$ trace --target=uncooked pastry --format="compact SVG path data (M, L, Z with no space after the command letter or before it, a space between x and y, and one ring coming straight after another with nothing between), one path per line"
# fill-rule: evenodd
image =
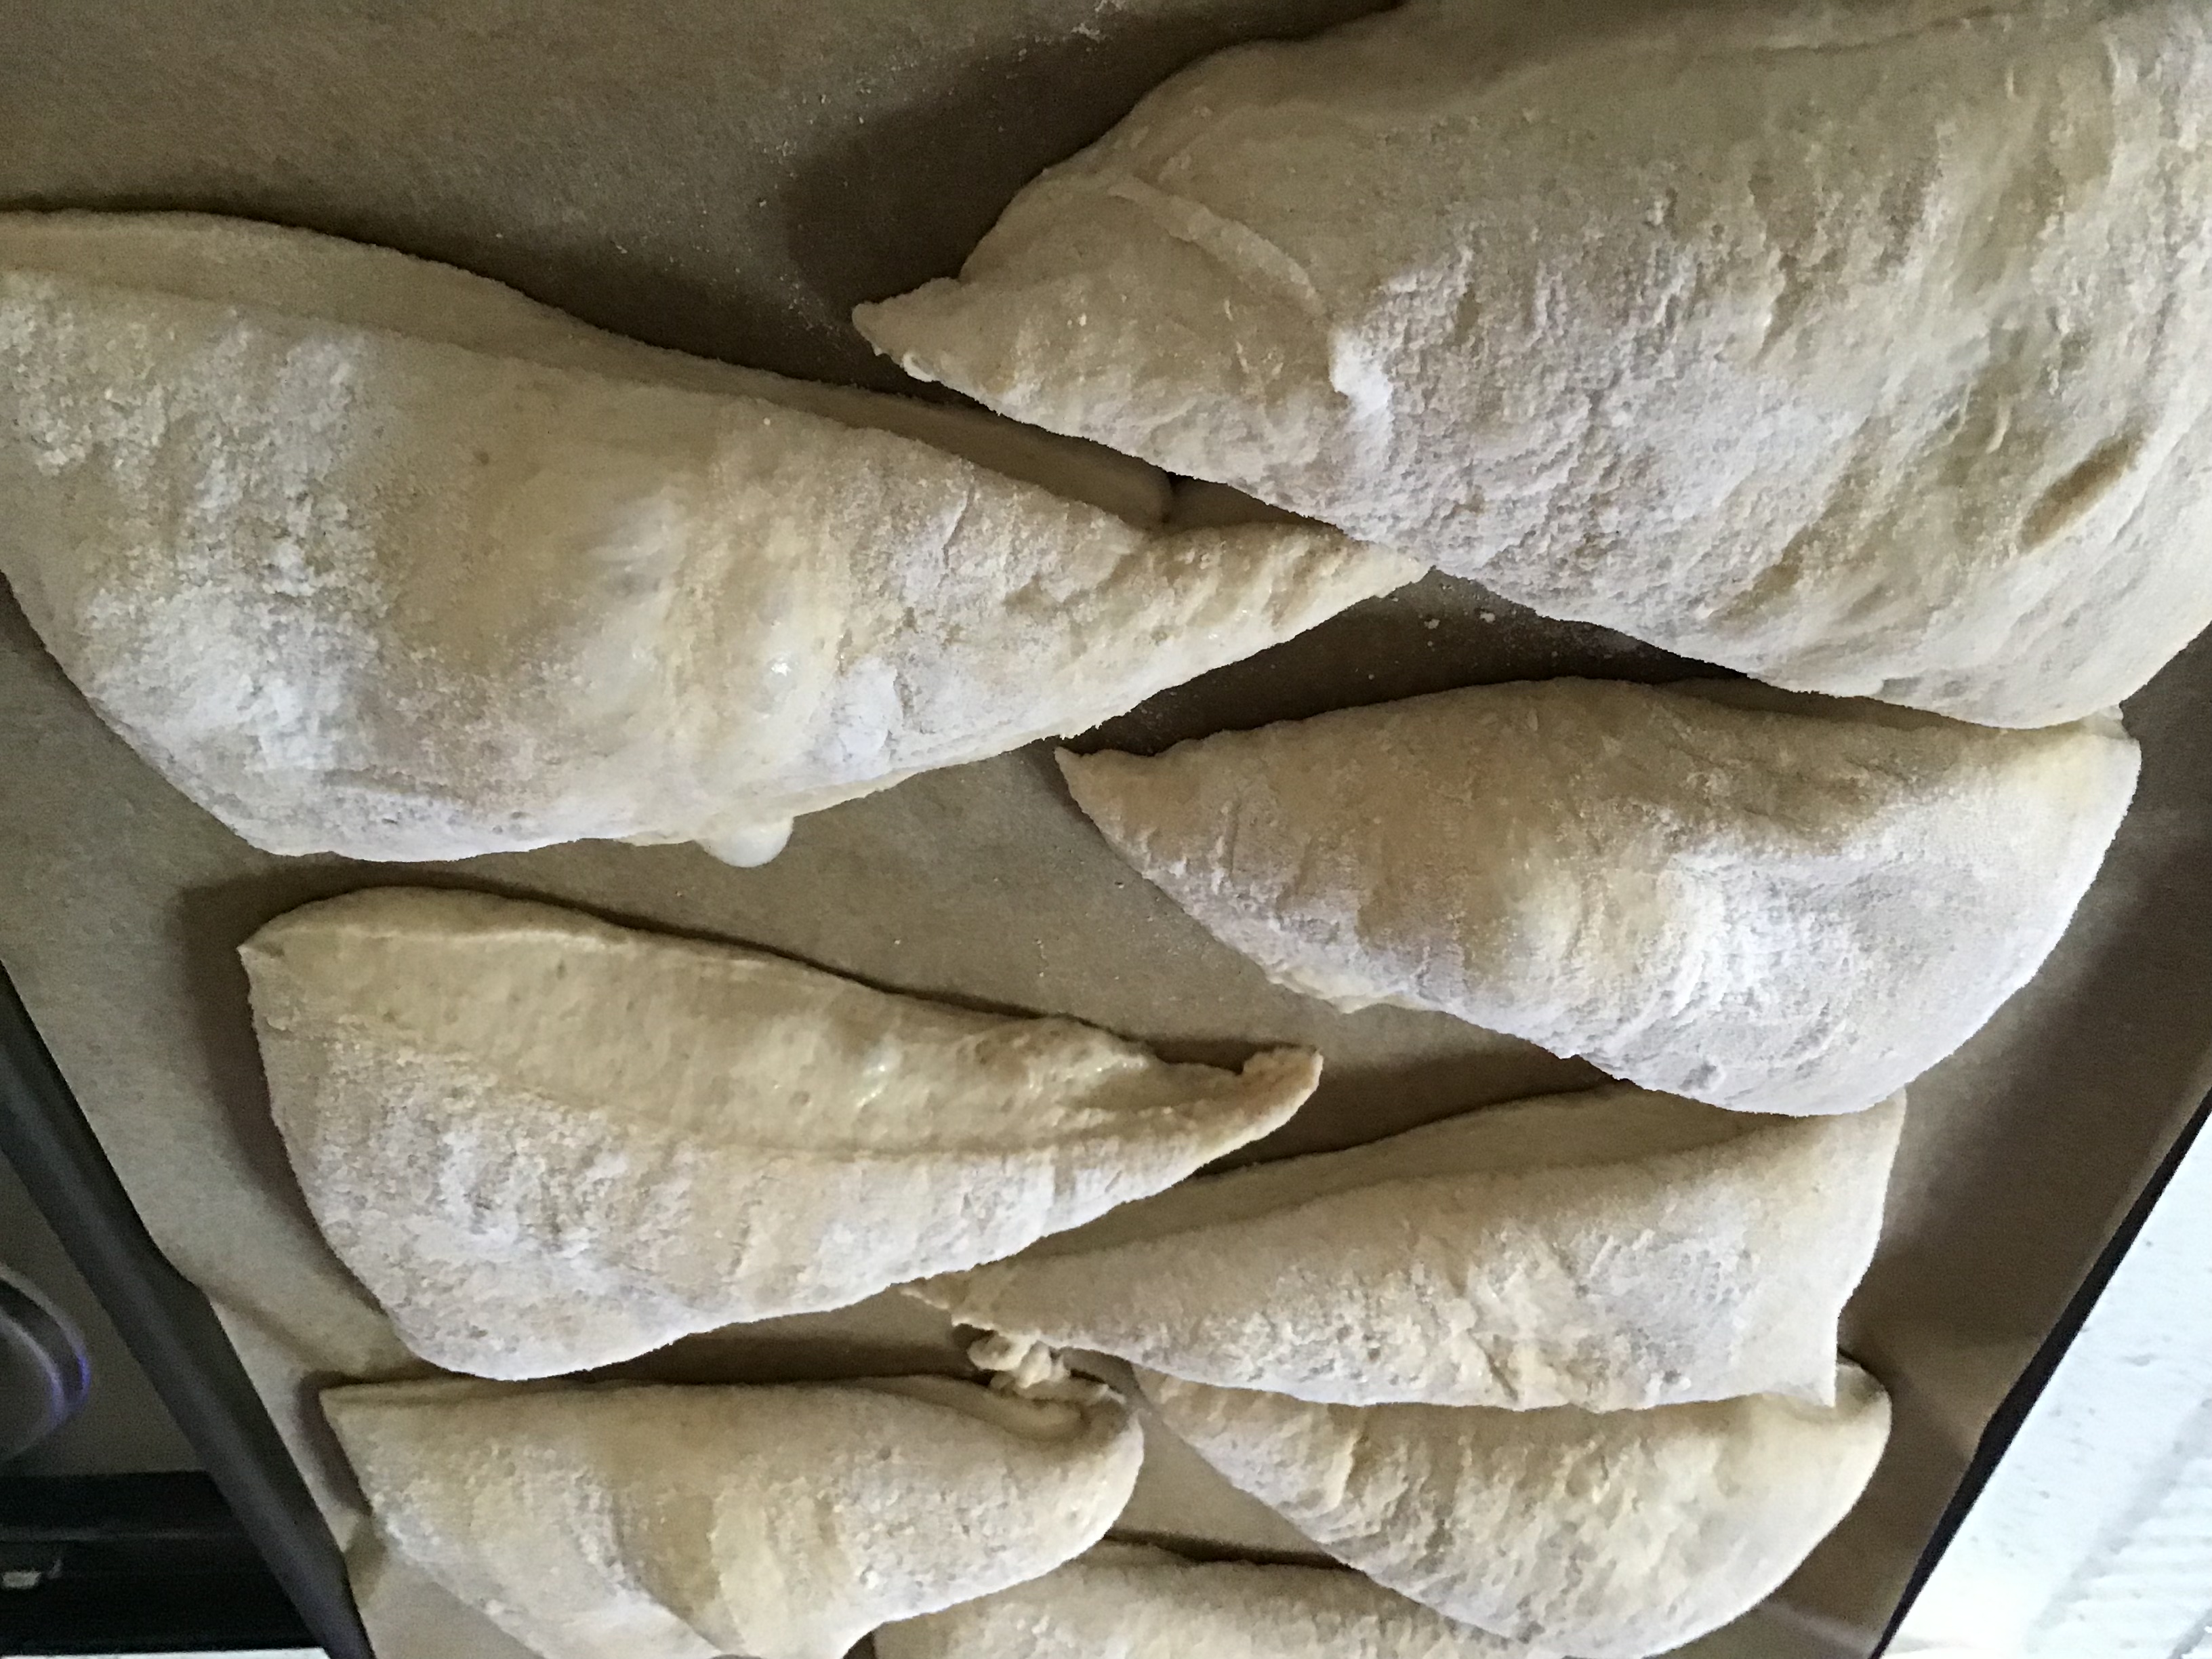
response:
M1771 1392L1831 1402L1839 1312L1872 1256L1904 1111L1901 1099L1858 1114L1811 1119L1748 1116L1681 1099L1616 1086L1482 1109L1367 1146L1205 1176L1036 1243L1018 1256L912 1287L960 1323L1051 1346L1104 1352L1184 1378L1349 1405L1404 1401L1523 1408L1571 1405L1607 1411Z
M2057 724L2118 703L2212 617L2212 32L2203 0L1932 0L1759 7L1421 0L1311 40L1223 52L1169 82L1102 141L1027 187L953 280L857 313L862 331L906 368L1040 427L1085 435L1416 553L1548 615L1586 620L1794 688L1882 698L2001 726Z
M1842 1364L1832 1407L1765 1395L1634 1412L1594 1413L1571 1407L1522 1412L1421 1405L1328 1406L1139 1373L1163 1420L1233 1483L1267 1503L1325 1550L1401 1594L1486 1630L1591 1659L1634 1659L1669 1650L1735 1618L1772 1591L1855 1503L1881 1453L1889 1425L1887 1395L1861 1369Z
M99 711L174 784L262 848L432 860L588 837L699 842L738 863L774 855L793 816L1115 714L1157 690L1267 647L1418 574L1418 566L1308 525L1167 530L1167 483L1151 469L983 416L742 370L608 337L482 277L310 233L191 216L0 215L0 567L49 648Z
M1141 1459L1142 1437L1122 1401L1101 1387L1059 1401L1022 1400L952 1379L908 1377L850 1383L769 1387L559 1386L519 1389L453 1380L344 1387L325 1392L321 1401L386 1540L446 1589L547 1659L840 1659L875 1624L940 1609L1036 1577L1080 1553L1102 1536L1127 1498Z
M1324 1568L1232 1562L1199 1563L1146 1546L1106 1542L1042 1577L943 1612L889 1626L874 1636L875 1659L1554 1659L1546 1652L1449 1620L1350 1572Z
M1997 732L1878 703L1800 696L1739 681L1662 687L1567 679L1462 690L1186 743L1154 759L1111 753L1061 759L1073 796L1121 853L1206 927L1282 982L1351 1008L1379 1002L1443 1010L1658 1090L1745 1110L1808 1114L1860 1109L1892 1095L1964 1042L2033 973L2061 935L2125 811L2137 773L2137 748L2110 719L2033 732Z
M271 921L242 947L275 1117L321 1231L419 1355L447 1369L503 1378L540 1376L605 1364L731 1322L846 1305L901 1280L992 1259L1162 1188L1287 1120L1316 1085L1320 1060L1306 1050L1267 1050L1237 1072L1161 1062L1139 1047L1071 1021L992 1016L885 993L763 952L628 931L555 907L458 892L385 888L310 905Z

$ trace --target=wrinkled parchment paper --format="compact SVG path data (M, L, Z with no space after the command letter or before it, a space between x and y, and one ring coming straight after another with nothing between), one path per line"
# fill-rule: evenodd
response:
M898 386L845 322L848 306L951 270L1023 181L1101 131L1172 68L1231 40L1304 31L1376 8L1366 0L0 0L0 206L191 207L346 234L467 266L638 338L797 374ZM1592 1070L1439 1017L1381 1008L1345 1016L1269 984L1116 860L1065 797L1042 747L939 775L806 820L773 865L740 872L691 848L585 844L429 867L262 855L176 794L98 721L0 597L0 951L156 1239L216 1304L339 1536L381 1659L516 1659L520 1649L380 1549L312 1399L322 1382L419 1370L312 1229L268 1119L234 947L265 920L307 900L381 881L443 882L574 903L612 919L768 946L896 989L1091 1020L1183 1057L1232 1062L1265 1042L1310 1042L1328 1056L1322 1093L1255 1157L1353 1143L1482 1103L1595 1081ZM1846 1344L1888 1382L1899 1405L1893 1448L1863 1505L1770 1607L1692 1652L1835 1659L1867 1653L1984 1421L2189 1108L2212 1078L2212 647L2172 665L2127 712L2147 754L2143 787L2106 870L2052 963L1969 1048L1917 1086L1881 1255L1850 1315ZM1685 665L1601 630L1543 623L1465 584L1432 578L1276 651L1163 696L1083 742L1152 750L1185 736L1460 684L1577 672L1664 679ZM774 1379L963 1365L938 1316L891 1295L855 1309L696 1338L624 1370L678 1379ZM1172 1443L1157 1439L1126 1529L1224 1549L1295 1554L1303 1540Z

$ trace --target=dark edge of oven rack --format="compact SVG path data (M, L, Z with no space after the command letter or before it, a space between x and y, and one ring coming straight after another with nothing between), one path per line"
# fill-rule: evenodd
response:
M346 1577L343 1558L285 1445L205 1297L169 1263L149 1236L4 969L0 965L0 1147L205 1467L230 1508L330 1659L374 1659Z
M2179 1131L2067 1304L2059 1318L1996 1408L1979 1439L1966 1469L1925 1546L1869 1659L1883 1659L1923 1589L2100 1297L2212 1114L2212 1093L2207 1094Z
M229 1655L307 1651L313 1637L209 1474L199 1469L32 1476L0 1470L0 1567L32 1574L34 1583L0 1590L0 1651L46 1656Z

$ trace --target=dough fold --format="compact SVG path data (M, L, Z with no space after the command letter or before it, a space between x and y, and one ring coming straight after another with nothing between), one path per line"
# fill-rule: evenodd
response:
M1555 1655L1444 1619L1352 1573L1324 1568L1232 1562L1195 1563L1164 1550L1107 1541L1042 1577L940 1613L885 1626L874 1636L876 1659L1559 1659Z
M100 714L179 788L266 851L434 860L592 837L698 842L736 862L774 856L794 816L1113 715L1161 689L1263 648L1419 574L1413 562L1297 523L1170 530L1168 482L1149 467L982 415L746 371L607 336L485 279L391 252L298 231L188 215L4 214L0 227L0 568L50 650Z
M270 921L242 947L274 1114L309 1206L325 1237L420 1356L450 1370L511 1380L590 1369L726 1324L846 1305L901 1281L991 1259L1163 1188L1287 1120L1315 1087L1321 1062L1306 1050L1263 1051L1238 1072L1161 1062L1139 1047L1071 1020L990 1016L887 993L762 952L624 930L556 907L459 892L382 888L310 905Z
M1352 1405L1408 1401L1526 1409L1567 1405L1607 1412L1766 1392L1832 1403L1840 1310L1872 1259L1904 1111L1901 1098L1859 1114L1809 1119L1759 1118L1620 1086L1490 1108L1364 1146L1204 1176L1035 1244L1017 1256L909 1288L958 1322L1016 1339L1109 1353L1186 1379Z
M1326 1551L1401 1595L1487 1631L1591 1659L1638 1659L1672 1649L1735 1619L1773 1591L1858 1499L1887 1439L1887 1396L1865 1371L1842 1364L1832 1407L1765 1395L1633 1412L1592 1413L1569 1407L1524 1412L1420 1405L1328 1406L1138 1373L1164 1423L1237 1486L1269 1504Z
M857 311L861 331L906 368L1049 430L1081 434L1417 554L1547 615L1589 621L1794 689L1881 698L2002 726L2063 724L2131 695L2212 617L2212 20L2202 0L1636 5L1416 0L1310 40L1224 51L1169 81L1101 141L1026 187L953 279Z
M951 1379L909 1377L848 1383L764 1387L556 1386L519 1389L454 1380L337 1387L321 1402L387 1541L417 1566L544 1659L840 1659L875 1624L935 1611L1030 1579L1080 1553L1102 1536L1128 1497L1142 1456L1141 1435L1123 1402L1103 1388L1061 1401L1025 1401Z
M1856 1110L1893 1095L1967 1039L2035 972L2063 932L2129 805L2138 769L2138 749L2109 718L2033 732L1998 732L1872 702L1801 696L1740 681L1662 687L1564 679L1467 689L1187 742L1153 759L1113 752L1060 757L1073 798L1121 854L1209 930L1283 983L1351 1008L1380 1002L1437 1010L1592 1062L1644 1086L1741 1110L1799 1114Z

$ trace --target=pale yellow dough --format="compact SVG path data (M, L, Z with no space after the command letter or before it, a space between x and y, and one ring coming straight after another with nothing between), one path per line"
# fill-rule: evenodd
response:
M1121 853L1206 927L1280 981L1350 1008L1382 1002L1443 1011L1656 1089L1741 1110L1799 1114L1856 1110L1892 1096L1967 1039L2036 971L2061 935L2126 812L2138 772L2137 746L2108 718L2034 732L1997 731L1874 702L1798 696L1741 681L1659 687L1565 678L1462 690L1192 741L1152 758L1110 752L1061 758L1073 797Z
M1521 1412L1424 1405L1328 1406L1139 1373L1163 1420L1234 1484L1267 1503L1328 1553L1401 1594L1479 1627L1589 1659L1644 1659L1719 1627L1770 1595L1856 1501L1885 1446L1890 1418L1887 1395L1866 1372L1843 1364L1831 1407L1767 1396L1599 1414L1569 1407Z
M1106 1542L1038 1579L939 1613L885 1626L874 1636L875 1659L1558 1659L1550 1652L1456 1623L1342 1570L1225 1561L1196 1562L1145 1546Z
M1571 1405L1609 1411L1768 1392L1832 1402L1839 1313L1872 1257L1904 1114L1901 1099L1856 1114L1811 1119L1755 1117L1623 1086L1489 1108L1363 1146L1206 1176L1037 1243L1017 1256L912 1287L960 1323L1057 1346L1103 1352L1184 1378L1349 1405L1406 1401L1525 1408Z
M769 1387L554 1386L520 1389L452 1380L343 1387L323 1394L323 1407L388 1542L446 1589L546 1659L839 1659L877 1623L933 1612L1036 1577L1085 1550L1103 1534L1128 1497L1142 1456L1141 1435L1120 1399L1096 1387L1053 1401L1016 1399L952 1379L911 1377L830 1384Z
M990 1016L885 993L766 953L634 932L556 907L460 892L381 888L311 905L271 921L243 946L273 1112L307 1201L325 1237L419 1355L448 1369L503 1379L541 1376L605 1364L725 1324L846 1305L909 1278L986 1261L1163 1188L1285 1121L1314 1089L1321 1062L1306 1050L1267 1050L1237 1072L1162 1062L1139 1047L1073 1021Z

